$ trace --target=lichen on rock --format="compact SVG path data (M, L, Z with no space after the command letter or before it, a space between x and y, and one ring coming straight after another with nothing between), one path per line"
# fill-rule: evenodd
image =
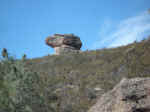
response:
M104 94L97 102L88 112L150 112L150 78L136 78L134 79L123 79L113 90L109 92Z

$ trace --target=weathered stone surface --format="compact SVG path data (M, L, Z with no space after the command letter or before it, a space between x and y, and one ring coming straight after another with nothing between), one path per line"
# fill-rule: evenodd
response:
M124 79L111 91L103 95L97 102L88 112L150 112L150 78L137 78L133 79Z
M56 53L54 53L59 55L60 54L71 52L79 52L80 49L82 45L82 43L79 37L76 36L72 34L63 34L65 35L57 34L52 35L54 36L50 36L46 38L46 44L51 47L54 48Z

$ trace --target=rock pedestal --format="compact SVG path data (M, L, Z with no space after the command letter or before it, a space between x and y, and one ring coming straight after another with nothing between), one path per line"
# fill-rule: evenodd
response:
M69 53L76 53L80 52L80 49L82 45L82 43L79 37L76 36L72 34L63 34L65 35L59 34L55 34L52 36L50 36L46 38L46 44L51 47L55 49L55 54L57 55Z

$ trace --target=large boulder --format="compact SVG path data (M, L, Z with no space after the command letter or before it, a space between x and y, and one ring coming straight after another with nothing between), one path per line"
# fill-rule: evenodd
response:
M54 53L58 55L61 54L73 52L79 52L82 45L82 43L79 37L72 34L63 34L65 35L59 34L55 34L52 36L50 36L46 38L46 44L51 47L54 48L56 53Z
M134 79L123 79L114 89L107 93L102 96L97 102L88 112L150 112L150 78L136 78Z

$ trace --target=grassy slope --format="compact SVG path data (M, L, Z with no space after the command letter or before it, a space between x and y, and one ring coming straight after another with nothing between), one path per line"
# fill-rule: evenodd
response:
M103 93L111 89L116 84L124 77L132 78L133 77L150 77L150 39L138 43L134 43L127 46L120 47L111 49L105 49L93 51L89 51L78 54L70 54L62 56L47 56L40 58L29 60L27 62L28 67L33 71L40 73L40 78L45 82L45 87L50 89L51 93L55 93L55 95L59 97L55 103L59 111L61 108L61 112L84 112L95 102L97 97ZM97 95L97 91L93 88L102 88Z

